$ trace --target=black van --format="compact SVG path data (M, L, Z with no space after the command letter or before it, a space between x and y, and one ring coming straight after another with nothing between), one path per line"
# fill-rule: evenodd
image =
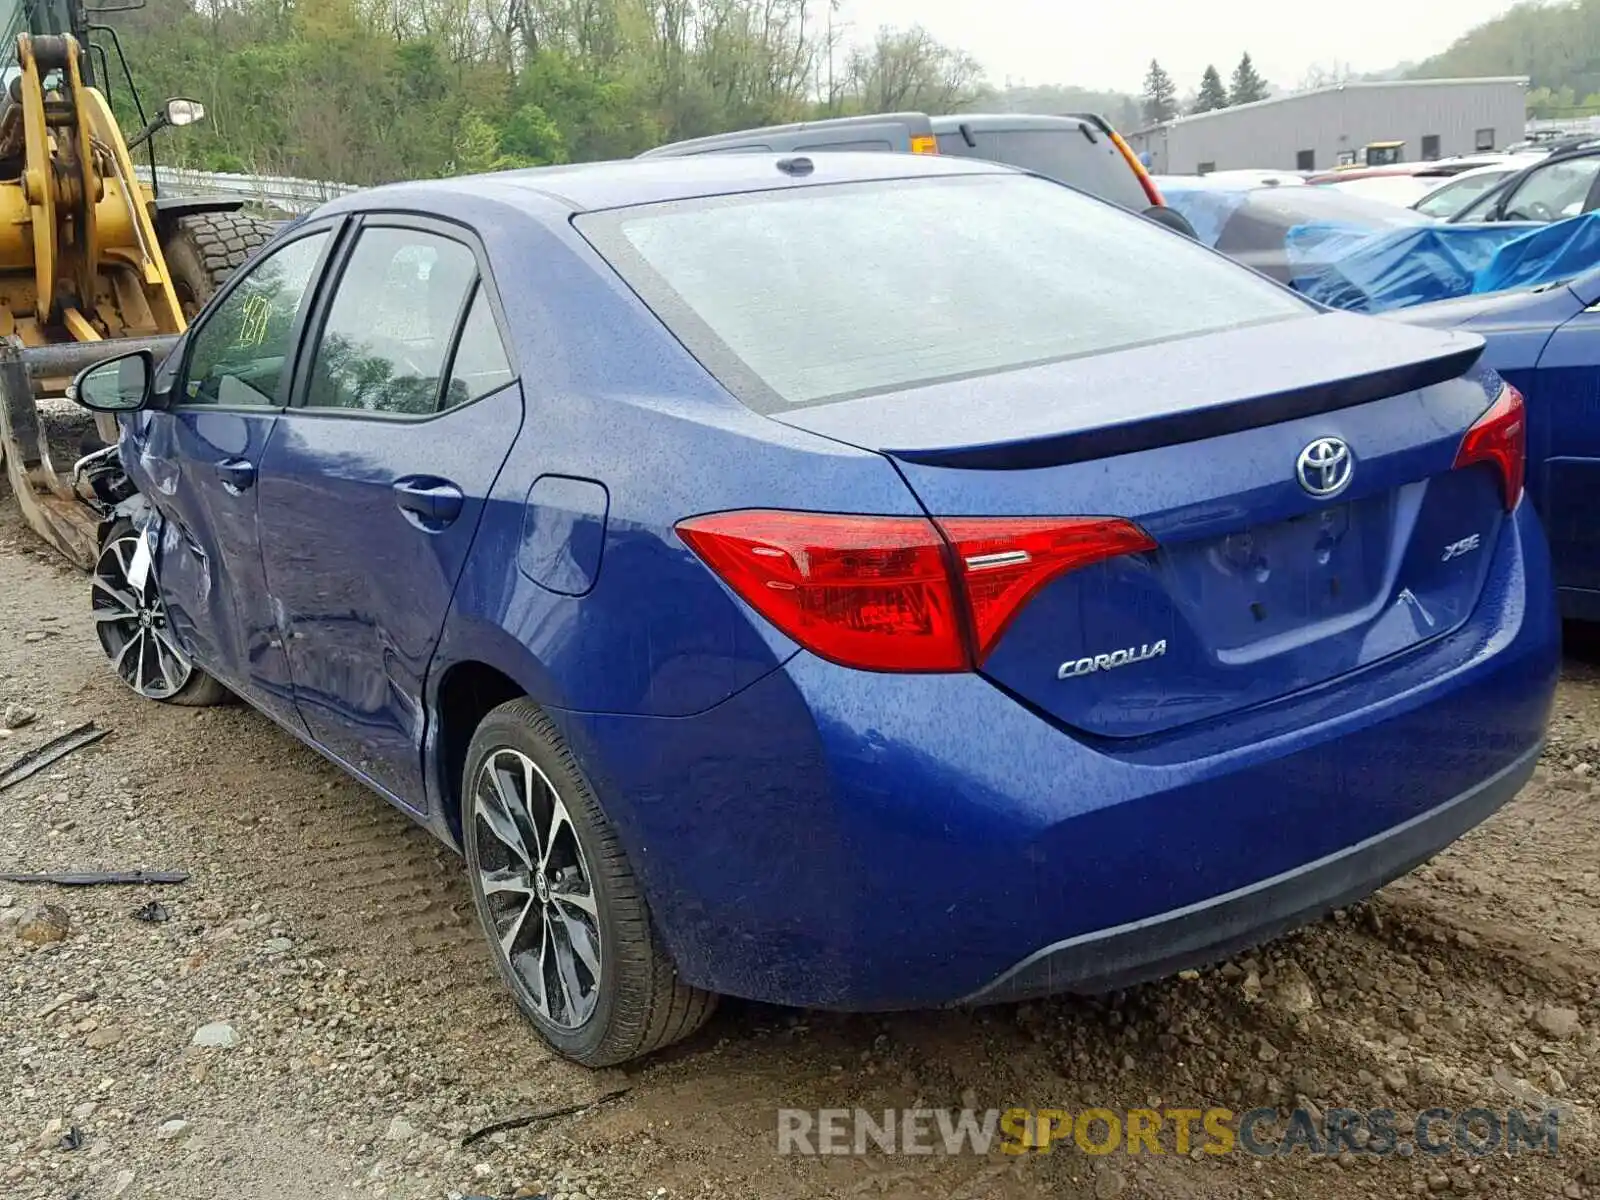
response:
M1110 124L1097 115L972 114L931 117L921 113L894 113L822 120L732 132L664 145L643 153L639 158L737 152L777 152L876 151L946 155L984 159L1021 168L1064 183L1193 235L1193 231L1179 214L1166 207L1150 175Z

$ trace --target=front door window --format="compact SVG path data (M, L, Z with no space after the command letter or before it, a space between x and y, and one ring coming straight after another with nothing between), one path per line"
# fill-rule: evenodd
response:
M216 307L207 313L192 336L180 403L187 405L210 405L224 407L256 407L280 405L284 367L292 351L297 317L330 234L322 230L290 242L246 268L247 273Z

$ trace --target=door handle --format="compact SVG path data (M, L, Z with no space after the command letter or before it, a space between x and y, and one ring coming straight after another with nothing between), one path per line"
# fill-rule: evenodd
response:
M241 493L253 486L256 478L256 465L247 460L235 458L223 460L217 463L215 469L224 486L236 494Z
M463 493L456 485L447 480L429 476L407 476L396 481L393 486L398 507L423 528L432 530L446 527L459 516L463 506Z

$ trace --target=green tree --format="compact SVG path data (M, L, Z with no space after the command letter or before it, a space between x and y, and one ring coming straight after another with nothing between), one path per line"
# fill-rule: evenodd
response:
M1170 76L1156 59L1152 59L1144 82L1143 99L1143 117L1148 124L1159 124L1171 120L1177 115L1178 109L1176 86Z
M1250 103L1264 99L1267 95L1267 84L1257 71L1248 52L1245 52L1233 72L1229 94L1229 104L1234 105Z
M146 109L166 96L193 95L207 104L207 122L158 135L157 154L166 164L326 179L357 185L546 163L629 157L660 142L767 123L874 110L959 111L983 94L986 107L1016 111L1100 111L1124 126L1138 121L1135 97L1073 89L987 89L976 61L918 27L881 30L865 45L846 53L833 0L382 0L148 0L138 9L105 14L125 49ZM125 83L117 72L103 84L125 130L144 124Z
M1195 113L1202 113L1221 109L1229 106L1229 96L1218 71L1214 65L1208 65L1203 73L1197 96L1191 110Z
M848 90L858 112L916 111L949 112L962 108L973 99L980 72L976 61L964 52L943 45L918 25L906 30L881 28L870 46L852 53L847 66Z

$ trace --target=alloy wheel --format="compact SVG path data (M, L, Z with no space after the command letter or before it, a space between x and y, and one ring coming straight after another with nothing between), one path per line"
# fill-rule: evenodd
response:
M194 673L193 663L173 639L152 565L140 589L130 582L131 567L139 536L130 532L108 540L97 559L92 588L92 609L97 635L112 665L124 682L144 697L155 700L169 700L183 689Z
M598 1003L603 966L598 909L589 866L561 795L531 757L510 748L497 749L485 759L473 784L477 877L491 921L497 949L539 1016L557 1028L575 1031L592 1016Z

